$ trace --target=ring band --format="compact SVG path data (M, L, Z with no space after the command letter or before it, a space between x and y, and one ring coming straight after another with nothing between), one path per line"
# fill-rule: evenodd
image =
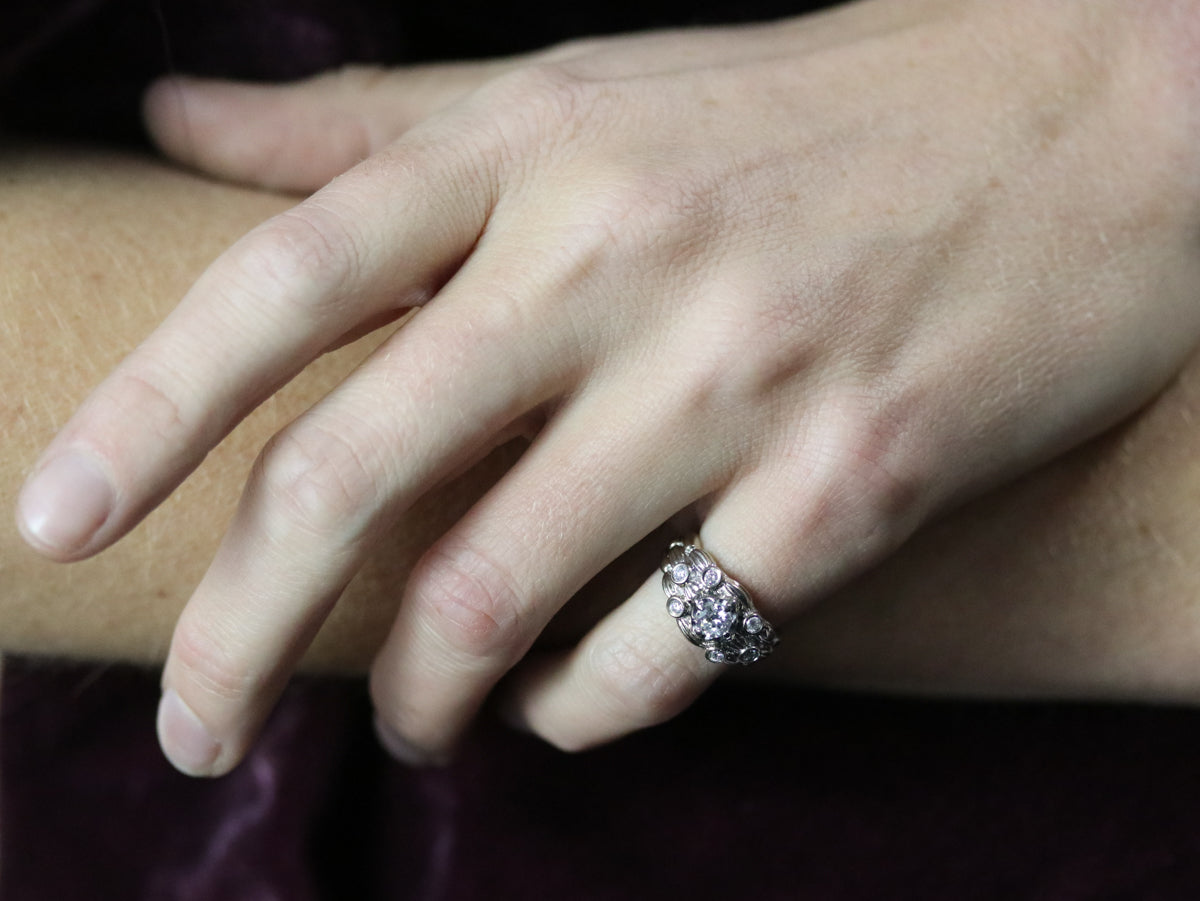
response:
M773 628L756 609L745 589L721 569L713 557L700 547L697 541L690 543L676 541L670 545L662 565L664 591L667 596L667 611L676 620L681 631L690 642L706 650L706 658L713 662L731 664L751 664L770 654L779 640Z

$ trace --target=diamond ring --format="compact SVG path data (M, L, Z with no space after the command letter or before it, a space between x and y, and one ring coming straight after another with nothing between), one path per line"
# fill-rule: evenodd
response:
M676 542L671 544L662 565L664 591L667 596L667 611L677 622L681 631L690 642L706 650L706 658L712 662L732 664L751 664L768 655L779 641L774 629L755 608L748 594L737 581L729 577L709 554L694 543Z

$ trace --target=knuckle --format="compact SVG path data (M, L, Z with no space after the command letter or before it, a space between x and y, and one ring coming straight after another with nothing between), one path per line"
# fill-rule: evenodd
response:
M911 534L927 512L929 480L917 462L922 456L913 449L920 442L912 419L883 399L864 395L847 395L825 402L818 419L806 469L811 483L816 486L792 531L798 541L811 540L812 533L821 532L836 538L860 560L874 560L898 546Z
M181 378L161 364L142 361L135 367L128 368L116 378L102 386L97 395L101 422L121 422L129 432L148 434L154 438L158 447L177 448L181 441L192 437L199 424L189 410L185 398L189 394Z
M453 649L472 657L488 659L516 659L525 651L532 638L526 635L524 611L526 604L511 573L494 558L464 543L442 543L427 552L415 569L410 581L410 592L417 605L431 614L438 630Z
M884 403L852 420L839 455L842 481L852 500L875 520L887 523L902 523L911 518L923 493L923 480L913 465L914 455L910 452L911 428L906 419Z
M232 248L228 266L224 271L237 292L265 298L284 308L289 316L300 310L319 321L338 315L343 301L364 268L362 242L346 217L315 197L263 223Z
M685 709L694 697L697 679L690 669L648 636L628 633L596 645L591 654L591 664L598 691L607 704L632 728L655 725L673 717Z
M522 113L533 116L535 120L563 124L577 119L582 101L586 95L585 83L570 73L568 69L556 62L542 61L519 67L494 79L485 89L499 112L510 114Z
M613 212L626 215L633 222L642 224L642 229L651 238L657 239L664 235L671 235L677 243L700 232L710 231L719 215L721 204L720 190L703 174L694 170L655 170L639 171L626 178L618 193L619 202Z
M494 139L520 174L529 177L541 170L545 157L553 151L576 142L583 135L589 133L603 95L596 84L573 74L558 62L542 61L520 67L494 78L477 92L474 99L484 111Z
M469 312L469 328L463 328L461 315L430 315L424 319L421 346L408 350L417 362L411 368L416 372L429 374L433 382L421 384L423 389L446 384L446 379L462 374L467 377L486 359L493 379L512 385L521 369L530 361L525 354L513 351L522 337L533 334L539 329L550 332L546 325L546 309L519 284L511 284L518 279L499 278L480 293L483 302L475 304ZM539 341L553 340L551 336L538 334Z
M246 702L258 693L264 680L263 674L255 671L243 660L234 655L228 642L224 641L199 621L185 618L180 623L173 638L171 652L177 675L183 677L174 681L175 686L183 695L190 688L193 693L197 691L219 702L234 704Z
M339 532L351 523L359 523L378 508L380 500L380 464L377 451L373 453L368 449L379 445L358 440L350 430L344 432L320 423L301 421L273 438L261 455L254 477L255 484L274 509L280 511L287 531L297 527L311 534L326 535Z
M648 273L668 273L681 266L688 269L705 265L705 255L699 252L719 231L721 199L699 178L685 172L646 169L636 166L621 166L591 177L574 197L560 246L574 269L585 275L616 265L626 270L631 264Z

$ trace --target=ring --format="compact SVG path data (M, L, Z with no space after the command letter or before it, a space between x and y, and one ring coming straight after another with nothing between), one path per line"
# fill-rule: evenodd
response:
M664 591L667 596L667 611L676 620L681 631L691 643L706 650L706 658L712 662L732 664L751 664L771 653L779 640L773 628L756 609L744 588L721 569L712 556L700 548L698 541L691 543L677 541L670 544L662 566Z

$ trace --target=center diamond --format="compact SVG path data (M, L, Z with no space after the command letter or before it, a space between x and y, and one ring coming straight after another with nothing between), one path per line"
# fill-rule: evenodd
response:
M720 639L727 635L737 619L738 603L735 599L709 596L696 602L691 621L692 628L702 640Z

